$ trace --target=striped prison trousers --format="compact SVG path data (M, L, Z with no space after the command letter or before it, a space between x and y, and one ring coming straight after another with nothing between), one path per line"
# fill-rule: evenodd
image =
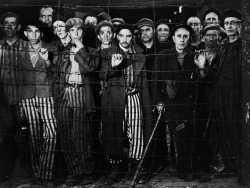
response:
M142 156L143 152L144 145L143 134L143 116L139 93L134 88L131 90L126 92L126 93L125 114L123 124L123 131L126 135L128 139L129 143L129 156L127 156L131 159L140 160ZM110 163L113 164L121 163L122 161L123 160L118 157L119 158L115 159L109 158Z
M41 97L43 98L36 97L32 97L34 98L22 100L21 105L22 114L21 116L27 120L29 124L30 138L31 163L34 174L36 178L47 179L52 179L55 153L57 128L56 121L54 114L54 102L52 97Z
M69 86L64 89L62 98L59 104L57 115L59 124L59 136L61 143L61 148L65 158L66 164L68 170L71 175L88 174L92 169L93 164L91 162L91 128L89 122L87 118L86 109L86 100L85 91L83 87L73 87Z

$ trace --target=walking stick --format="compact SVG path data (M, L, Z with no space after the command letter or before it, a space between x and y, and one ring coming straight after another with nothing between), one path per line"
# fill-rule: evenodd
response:
M137 178L139 172L139 168L140 169L145 157L147 153L148 148L151 142L157 128L159 121L161 117L162 111L160 111L155 125L151 135L147 144L145 148L144 152L142 156L142 159L141 159L136 171L134 176L133 179L131 186L131 188L134 188L135 184L135 182Z

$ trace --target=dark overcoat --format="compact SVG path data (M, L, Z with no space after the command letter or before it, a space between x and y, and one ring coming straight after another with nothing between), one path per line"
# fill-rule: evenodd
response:
M152 96L154 105L156 105L161 102L165 102L165 106L166 118L169 120L193 120L193 114L195 89L195 82L197 78L197 70L196 66L194 62L194 55L191 50L187 50L187 54L185 55L182 67L179 65L177 58L177 53L174 46L173 48L165 50L160 52L156 59L156 62L153 71L152 75L151 90L152 91L151 96Z
M123 125L125 110L125 105L126 95L125 90L126 88L125 83L125 79L123 72L125 68L132 64L134 72L134 77L133 88L136 88L139 93L140 97L140 102L142 107L143 115L143 124L144 138L146 143L151 135L152 129L152 117L151 104L145 69L145 62L146 58L141 48L134 43L135 54L132 54L128 57L123 59L121 64L113 69L111 66L111 56L116 53L120 53L119 47L113 46L109 48L102 51L102 67L100 73L100 77L104 82L105 89L103 94L102 103L102 134L104 150L108 155L118 155L122 153L123 139L124 134L123 129Z

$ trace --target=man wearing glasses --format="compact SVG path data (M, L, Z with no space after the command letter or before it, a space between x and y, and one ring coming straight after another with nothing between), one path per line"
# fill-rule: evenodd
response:
M214 83L211 97L212 99L210 103L212 107L211 112L212 123L211 130L211 140L216 141L221 152L223 161L225 168L220 173L220 175L227 176L238 175L240 164L241 151L240 150L240 144L242 139L241 126L242 116L241 112L242 94L242 73L241 54L242 46L241 35L240 35L242 26L241 23L241 13L235 9L229 9L224 12L224 26L228 37L221 42L218 48L218 58L215 62L216 66L208 71L207 79ZM206 56L203 52L203 62L197 66L201 68L207 69L205 62Z

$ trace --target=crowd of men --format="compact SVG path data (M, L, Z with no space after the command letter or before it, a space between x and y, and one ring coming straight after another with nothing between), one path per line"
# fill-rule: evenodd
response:
M132 179L139 165L139 175L135 181L140 184L147 183L154 175L167 167L168 172L186 181L198 180L204 182L211 181L211 177L239 175L241 168L242 122L241 28L242 24L241 13L235 9L228 9L222 14L217 8L209 8L203 14L203 19L193 16L184 23L173 26L165 18L155 22L148 18L142 18L136 24L126 23L123 18L112 18L105 12L99 14L89 13L83 18L66 18L58 14L50 7L41 7L39 18L29 18L21 24L19 16L13 12L3 13L0 23L4 36L0 43L0 99L1 103L0 144L1 150L0 171L1 179L5 181L9 178L17 157L28 153L28 165L32 169L31 173L35 183L50 187L56 184L56 172L58 166L64 166L67 173L66 184L70 186L91 184L103 175L107 176L107 183L112 184L124 178ZM23 135L25 129L29 147L23 150L17 145ZM141 159L148 143L149 145L145 158ZM157 126L155 134L151 137L155 126ZM157 117L161 120L156 124ZM21 157L21 161L27 159Z

